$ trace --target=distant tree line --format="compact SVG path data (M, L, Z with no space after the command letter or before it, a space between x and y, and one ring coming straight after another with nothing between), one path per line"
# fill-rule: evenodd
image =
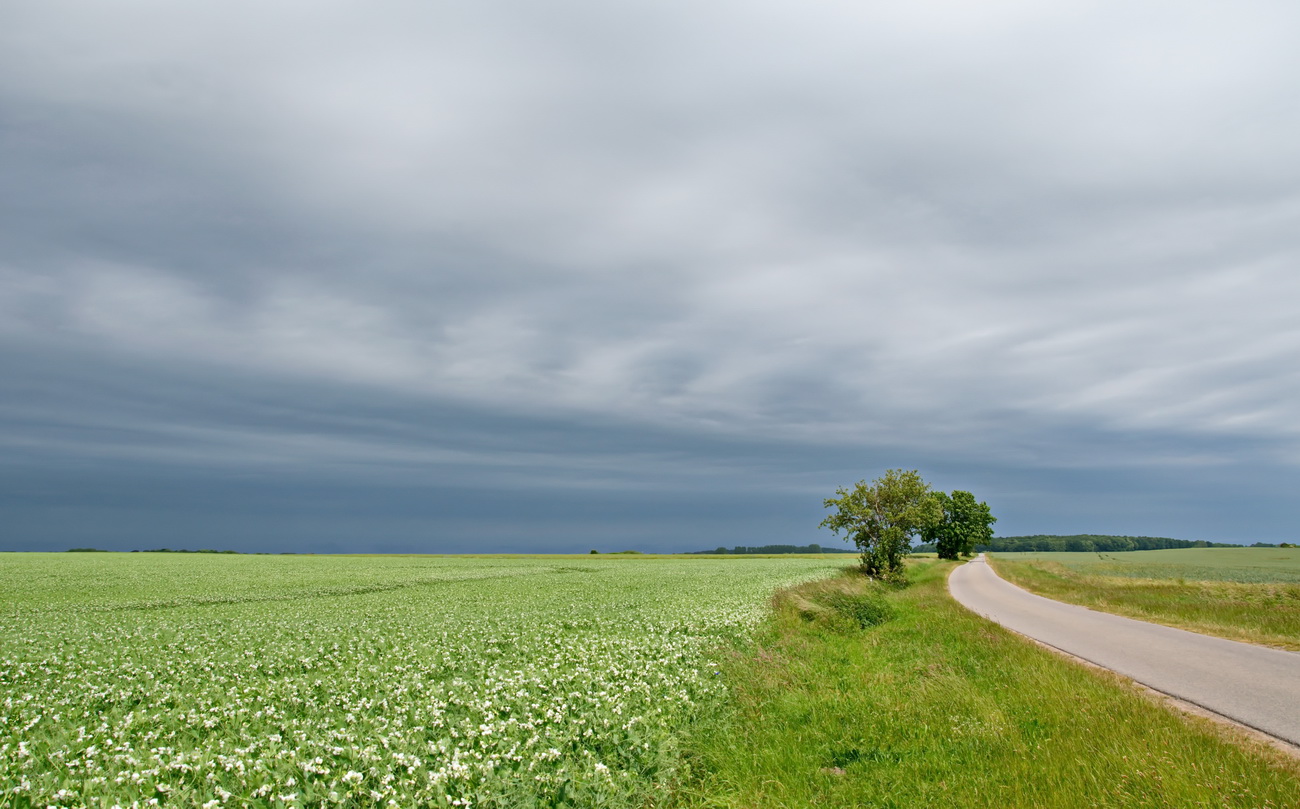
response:
M198 549L199 550L178 549L160 548L156 549L133 550L132 553L193 553L216 554L237 554L241 552L230 550Z
M1222 548L1242 547L1228 543L1218 543L1201 540L1193 541L1161 537L1098 535L1030 535L1028 536L996 537L976 546L976 551L1007 552L1121 552L1127 551L1217 547Z
M696 555L727 555L762 554L853 554L858 552L852 549L838 548L824 548L818 544L814 543L806 546L780 544L760 546L736 546L730 549L720 546L713 550L690 552Z

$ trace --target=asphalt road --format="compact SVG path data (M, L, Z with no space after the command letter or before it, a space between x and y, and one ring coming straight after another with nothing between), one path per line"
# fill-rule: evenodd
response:
M1300 654L1222 639L1108 614L1034 595L998 577L982 556L954 569L947 580L950 593L963 606L1003 626L1128 677L1154 689L1186 701L1295 745L1300 745Z

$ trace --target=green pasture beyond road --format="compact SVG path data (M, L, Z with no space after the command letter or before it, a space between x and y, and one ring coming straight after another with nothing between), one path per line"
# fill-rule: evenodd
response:
M988 555L996 571L1009 581L1040 595L1130 617L1242 641L1300 650L1300 548L1205 548L1103 553L1000 553Z

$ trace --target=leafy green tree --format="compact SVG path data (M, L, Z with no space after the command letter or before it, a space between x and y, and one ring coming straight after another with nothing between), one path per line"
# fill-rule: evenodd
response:
M930 496L938 506L942 515L940 519L924 527L919 534L924 544L933 546L939 559L956 559L957 556L953 549L954 545L950 521L950 514L952 503L951 497L947 493L940 491L935 491Z
M897 578L902 576L903 558L909 553L912 538L943 518L942 506L931 496L930 487L915 470L909 471L891 469L868 485L865 481L860 481L851 489L839 487L834 498L826 498L824 507L836 510L824 519L820 525L853 541L861 551L863 572L881 578Z
M943 492L934 492L931 496L942 512L941 519L923 529L922 536L925 541L935 543L938 558L956 560L962 555L971 556L976 545L988 544L992 537L992 523L996 522L985 502L977 502L971 492L956 490L949 495Z

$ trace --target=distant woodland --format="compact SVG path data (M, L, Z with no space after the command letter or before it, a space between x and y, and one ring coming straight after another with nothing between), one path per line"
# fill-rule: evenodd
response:
M713 550L699 551L690 553L698 555L786 554L857 554L858 550L846 548L825 548L815 543L805 546L787 545L739 546L730 549L720 546Z
M1242 547L1234 544L1184 540L1163 537L1096 535L1030 535L1026 536L996 537L987 543L976 545L976 551L1009 552L1029 551L1040 552L1121 552L1125 551L1215 547L1226 548ZM924 552L931 549L921 546L914 552ZM1261 543L1256 543L1256 547L1272 547Z

